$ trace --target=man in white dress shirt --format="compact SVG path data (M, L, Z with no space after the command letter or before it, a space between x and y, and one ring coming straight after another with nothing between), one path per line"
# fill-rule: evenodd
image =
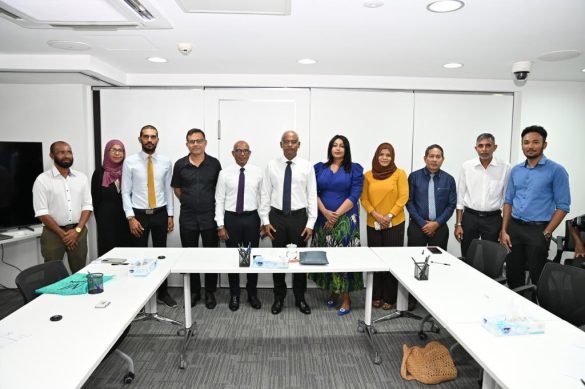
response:
M147 247L149 235L151 234L153 247L166 247L168 233L172 232L174 227L173 216L173 203L171 183L172 169L171 159L156 153L156 148L159 141L157 129L151 125L147 125L141 128L139 139L142 149L139 153L127 157L123 163L122 184L122 197L124 210L127 218L134 245L138 247ZM161 302L170 307L176 307L176 302L168 293L166 279L158 290L158 298Z
M503 205L503 201L510 170L509 164L493 156L497 148L494 136L489 133L482 133L477 137L475 149L479 157L465 162L462 167L457 188L457 204L456 208L457 216L454 234L456 238L461 244L462 257L466 257L471 240L479 238L496 242L498 241L502 220L501 210Z
M41 237L41 252L45 261L62 260L66 251L71 272L76 273L85 266L87 254L87 231L86 224L90 217L93 210L89 183L86 175L70 168L73 164L74 159L70 145L62 141L56 141L50 147L50 157L54 162L53 168L39 175L33 186L33 207L36 215L44 225Z
M218 237L226 242L226 247L250 246L255 247L259 246L260 219L257 211L260 198L262 179L262 173L259 168L248 163L252 151L247 142L240 140L233 145L232 155L236 163L219 172L215 195L216 204L215 215ZM240 279L238 273L230 273L228 277L230 288L230 301L228 306L230 310L234 311L238 310L240 301ZM258 273L248 273L246 288L250 305L255 309L261 309L261 303L257 296Z
M259 212L263 227L263 233L271 239L273 247L285 247L289 243L295 244L299 247L305 247L312 234L314 225L317 218L317 199L316 180L313 165L308 161L296 156L300 145L298 134L294 131L286 131L282 136L280 144L283 151L283 157L272 160L268 163L263 178L261 198L261 205ZM303 314L310 314L311 310L304 297L307 283L306 273L293 273L293 291L296 305ZM281 273L273 273L275 300L271 308L272 314L278 314L282 311L286 290L285 274Z

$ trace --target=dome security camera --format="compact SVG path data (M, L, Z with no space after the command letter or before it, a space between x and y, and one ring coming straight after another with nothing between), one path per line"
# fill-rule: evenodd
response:
M190 43L178 43L177 46L177 48L181 54L185 55L185 56L190 54L192 51L192 44Z
M512 67L512 71L516 80L521 81L522 81L526 80L531 70L531 61L521 61L514 63Z

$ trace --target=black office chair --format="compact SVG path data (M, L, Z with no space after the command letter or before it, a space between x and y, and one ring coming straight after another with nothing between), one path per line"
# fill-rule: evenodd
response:
M553 237L553 241L557 244L557 252L553 260L556 263L560 263L564 252L575 252L575 241L569 231L569 226L571 222L570 220L565 222L565 236L559 236ZM585 241L585 231L580 231L581 240ZM566 259L564 264L570 264L574 261L571 259ZM585 265L581 265L582 261L578 264L585 267Z
M574 325L580 327L585 325L585 269L572 266L565 266L557 263L549 262L544 267L536 286L530 284L518 292L525 294L526 290L531 291L536 293L536 301L543 308Z
M69 276L67 269L62 261L49 261L47 262L33 266L24 270L17 275L15 282L26 304L33 300L39 296L35 290L51 284ZM135 377L134 370L134 366L132 358L117 348L129 332L130 326L127 328L107 354L106 358L112 353L116 353L119 357L125 361L128 366L128 371L122 380L126 384L130 384Z

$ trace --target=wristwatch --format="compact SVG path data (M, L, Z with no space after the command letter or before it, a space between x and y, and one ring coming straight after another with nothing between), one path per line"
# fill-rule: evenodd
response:
M82 232L82 227L81 229L78 225L76 228L75 226L75 230L78 234Z

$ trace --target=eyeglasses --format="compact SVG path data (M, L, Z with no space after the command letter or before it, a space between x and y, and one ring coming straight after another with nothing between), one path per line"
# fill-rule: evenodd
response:
M206 142L206 139L191 139L186 142L192 145L196 144L200 145Z
M281 143L284 144L291 145L295 145L300 142L297 140L282 140Z
M123 149L115 148L111 148L110 151L111 154L122 153L124 153L124 150Z
M233 150L235 153L242 154L248 154L252 151L248 149L235 149Z

